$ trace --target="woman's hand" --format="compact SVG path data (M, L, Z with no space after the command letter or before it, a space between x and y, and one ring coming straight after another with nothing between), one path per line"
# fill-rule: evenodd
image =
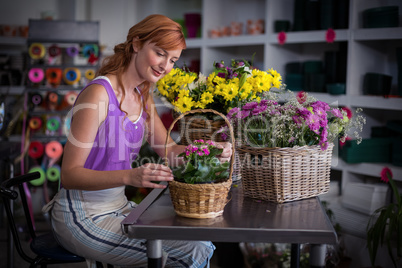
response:
M169 181L173 181L173 175L171 169L165 165L152 163L147 163L131 170L133 171L129 184L136 187L149 188L165 188L167 187L156 182Z
M229 162L232 155L232 144L228 142L215 142L218 148L223 148L223 152L219 155L217 156L219 159L221 163L228 162Z

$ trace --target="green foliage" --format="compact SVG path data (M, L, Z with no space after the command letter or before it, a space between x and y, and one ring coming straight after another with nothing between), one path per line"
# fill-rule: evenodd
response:
M402 256L402 205L401 201L402 197L399 193L395 182L388 173L388 179L394 195L396 199L396 203L391 203L376 210L371 216L367 226L367 247L369 252L371 264L374 266L378 248L386 243L389 255L395 267L397 267L397 262ZM393 242L396 242L397 257L396 259L392 251L393 247Z
M223 149L217 148L214 143L209 141L205 142L202 140L194 141L194 144L189 145L184 152L178 155L185 158L185 163L172 169L175 180L179 181L183 181L190 184L199 183L215 182L227 179L229 176L228 167L229 169L229 162L221 163L217 157L217 156L223 152Z

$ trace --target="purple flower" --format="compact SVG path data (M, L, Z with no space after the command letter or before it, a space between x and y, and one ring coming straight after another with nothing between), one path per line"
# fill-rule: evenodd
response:
M343 119L343 116L340 110L335 108L331 110L331 113L335 116L341 119Z
M258 103L256 102L248 102L250 103L246 103L242 108L244 110L251 110L257 107L258 105Z
M228 112L227 117L229 120L232 118L234 117L232 116L240 111L240 108L236 107L233 108Z
M221 78L226 78L226 74L224 73L220 72L216 75Z
M207 149L209 148L204 148L203 151L205 155L209 155L210 153L211 152Z
M228 135L227 134L223 132L222 134L221 132L221 137L223 141L226 141L228 137Z
M308 125L309 129L317 134L319 133L320 126L319 117L316 115L311 114L306 121L307 125Z
M219 62L215 64L215 67L218 68L224 68L224 64L223 64Z
M259 106L255 108L252 110L252 115L257 115L262 113L266 111L267 107L268 106Z
M249 116L250 115L250 111L248 110L245 110L241 111L241 119L243 119Z

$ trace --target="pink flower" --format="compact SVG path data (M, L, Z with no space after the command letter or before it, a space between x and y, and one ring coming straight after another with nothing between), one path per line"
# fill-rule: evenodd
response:
M389 177L391 177L392 179L393 175L391 169L387 168L389 167L384 167L381 172L381 181L385 181L383 182L388 183L389 181Z
M297 93L297 99L300 104L304 103L305 102L307 98L307 94L303 91L301 91Z
M341 119L343 119L343 116L340 110L335 108L331 110L331 113L335 116Z
M207 149L209 148L204 148L203 151L205 155L209 155L210 153L211 152Z
M346 111L348 119L351 119L353 114L350 108L346 107L342 107L341 109L345 111Z
M203 156L204 154L204 152L202 151L198 151L197 153L199 156Z

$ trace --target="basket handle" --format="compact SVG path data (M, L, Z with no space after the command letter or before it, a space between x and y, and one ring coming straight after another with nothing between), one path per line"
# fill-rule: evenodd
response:
M229 128L232 146L232 153L230 162L230 166L229 179L231 179L232 178L234 162L235 141L234 136L233 128L226 116L213 109L194 109L196 110L191 110L179 115L172 123L169 128L168 131L166 138L165 145L165 165L168 166L167 153L167 145L170 135L171 132L176 122L185 116L190 114L201 113L209 113L207 112L213 113L222 117L225 121Z

